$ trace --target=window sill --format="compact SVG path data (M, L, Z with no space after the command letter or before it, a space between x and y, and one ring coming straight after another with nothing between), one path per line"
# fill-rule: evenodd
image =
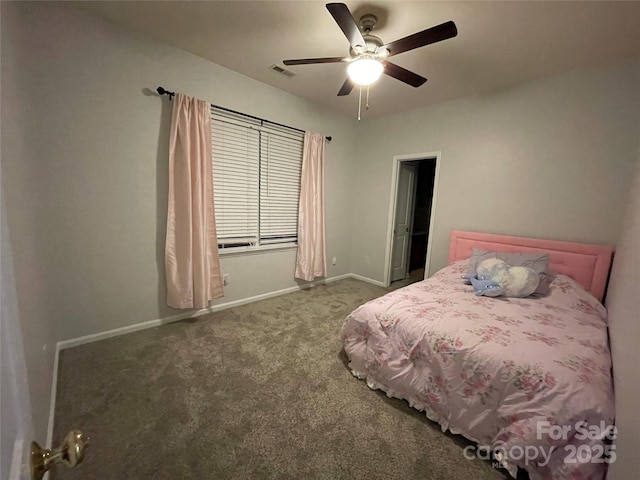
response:
M279 244L277 245L267 245L256 247L238 247L218 250L220 257L230 257L239 256L260 254L286 250L295 250L299 246L296 244Z

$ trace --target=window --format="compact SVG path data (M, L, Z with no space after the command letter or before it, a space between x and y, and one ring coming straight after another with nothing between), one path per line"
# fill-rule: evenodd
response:
M229 251L254 249L276 245L296 245L297 239L298 207L304 133L299 131L217 108L211 107L212 139L212 157L215 213L219 248Z

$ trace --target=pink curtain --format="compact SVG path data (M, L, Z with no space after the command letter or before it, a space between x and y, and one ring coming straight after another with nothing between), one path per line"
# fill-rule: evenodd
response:
M326 271L324 200L324 135L317 133L311 133L305 132L301 180L298 226L298 243L295 274L296 278L311 281L316 277L326 277Z
M209 300L224 296L219 261L214 213L211 154L211 131L210 106L205 102L177 93L174 100L170 135L168 215L165 254L165 266L167 286L167 305L176 308L206 308Z

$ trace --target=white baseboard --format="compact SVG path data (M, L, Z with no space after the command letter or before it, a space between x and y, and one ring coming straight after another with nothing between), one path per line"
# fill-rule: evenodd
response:
M367 277L350 273L328 278L302 285L287 288L221 304L164 318L147 321L110 330L58 342L54 359L53 374L47 438L47 448L51 448L53 437L59 359L60 351L66 349L134 332L167 324L189 318L200 316L205 314L219 311L302 290L348 278L352 278L372 284L384 287L384 283Z
M151 320L110 330L87 335L67 340L64 340L57 343L58 350L62 350L102 340L109 338L126 334L141 330L159 326L195 316L201 315L208 312L208 309L194 311L190 310L189 312L159 319Z
M318 285L330 283L347 278L353 278L377 285L384 286L381 282L357 275L351 274L346 274L324 279L299 286L295 286L242 299L223 303L218 305L214 305L205 309L193 310L173 316L143 322L114 329L58 342L57 345L57 351L66 349L101 340L167 324L189 318L197 317L202 315L219 311L294 292L310 288Z
M352 278L372 284L382 287L387 287L384 282L381 282L370 278L355 274L348 275Z

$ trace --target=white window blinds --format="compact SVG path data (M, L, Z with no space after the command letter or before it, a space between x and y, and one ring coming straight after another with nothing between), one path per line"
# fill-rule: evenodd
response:
M218 242L220 246L254 245L258 243L259 207L259 132L248 125L237 121L231 115L212 114L212 165L215 213Z
M298 132L294 135L283 132L278 132L273 129L261 131L260 194L260 244L291 242L297 242L298 205L299 201L303 143L302 134Z
M295 243L297 239L297 227L303 143L304 136L302 132L212 107L211 111L212 125L212 156L215 210L218 241L220 248L247 247L274 244Z

